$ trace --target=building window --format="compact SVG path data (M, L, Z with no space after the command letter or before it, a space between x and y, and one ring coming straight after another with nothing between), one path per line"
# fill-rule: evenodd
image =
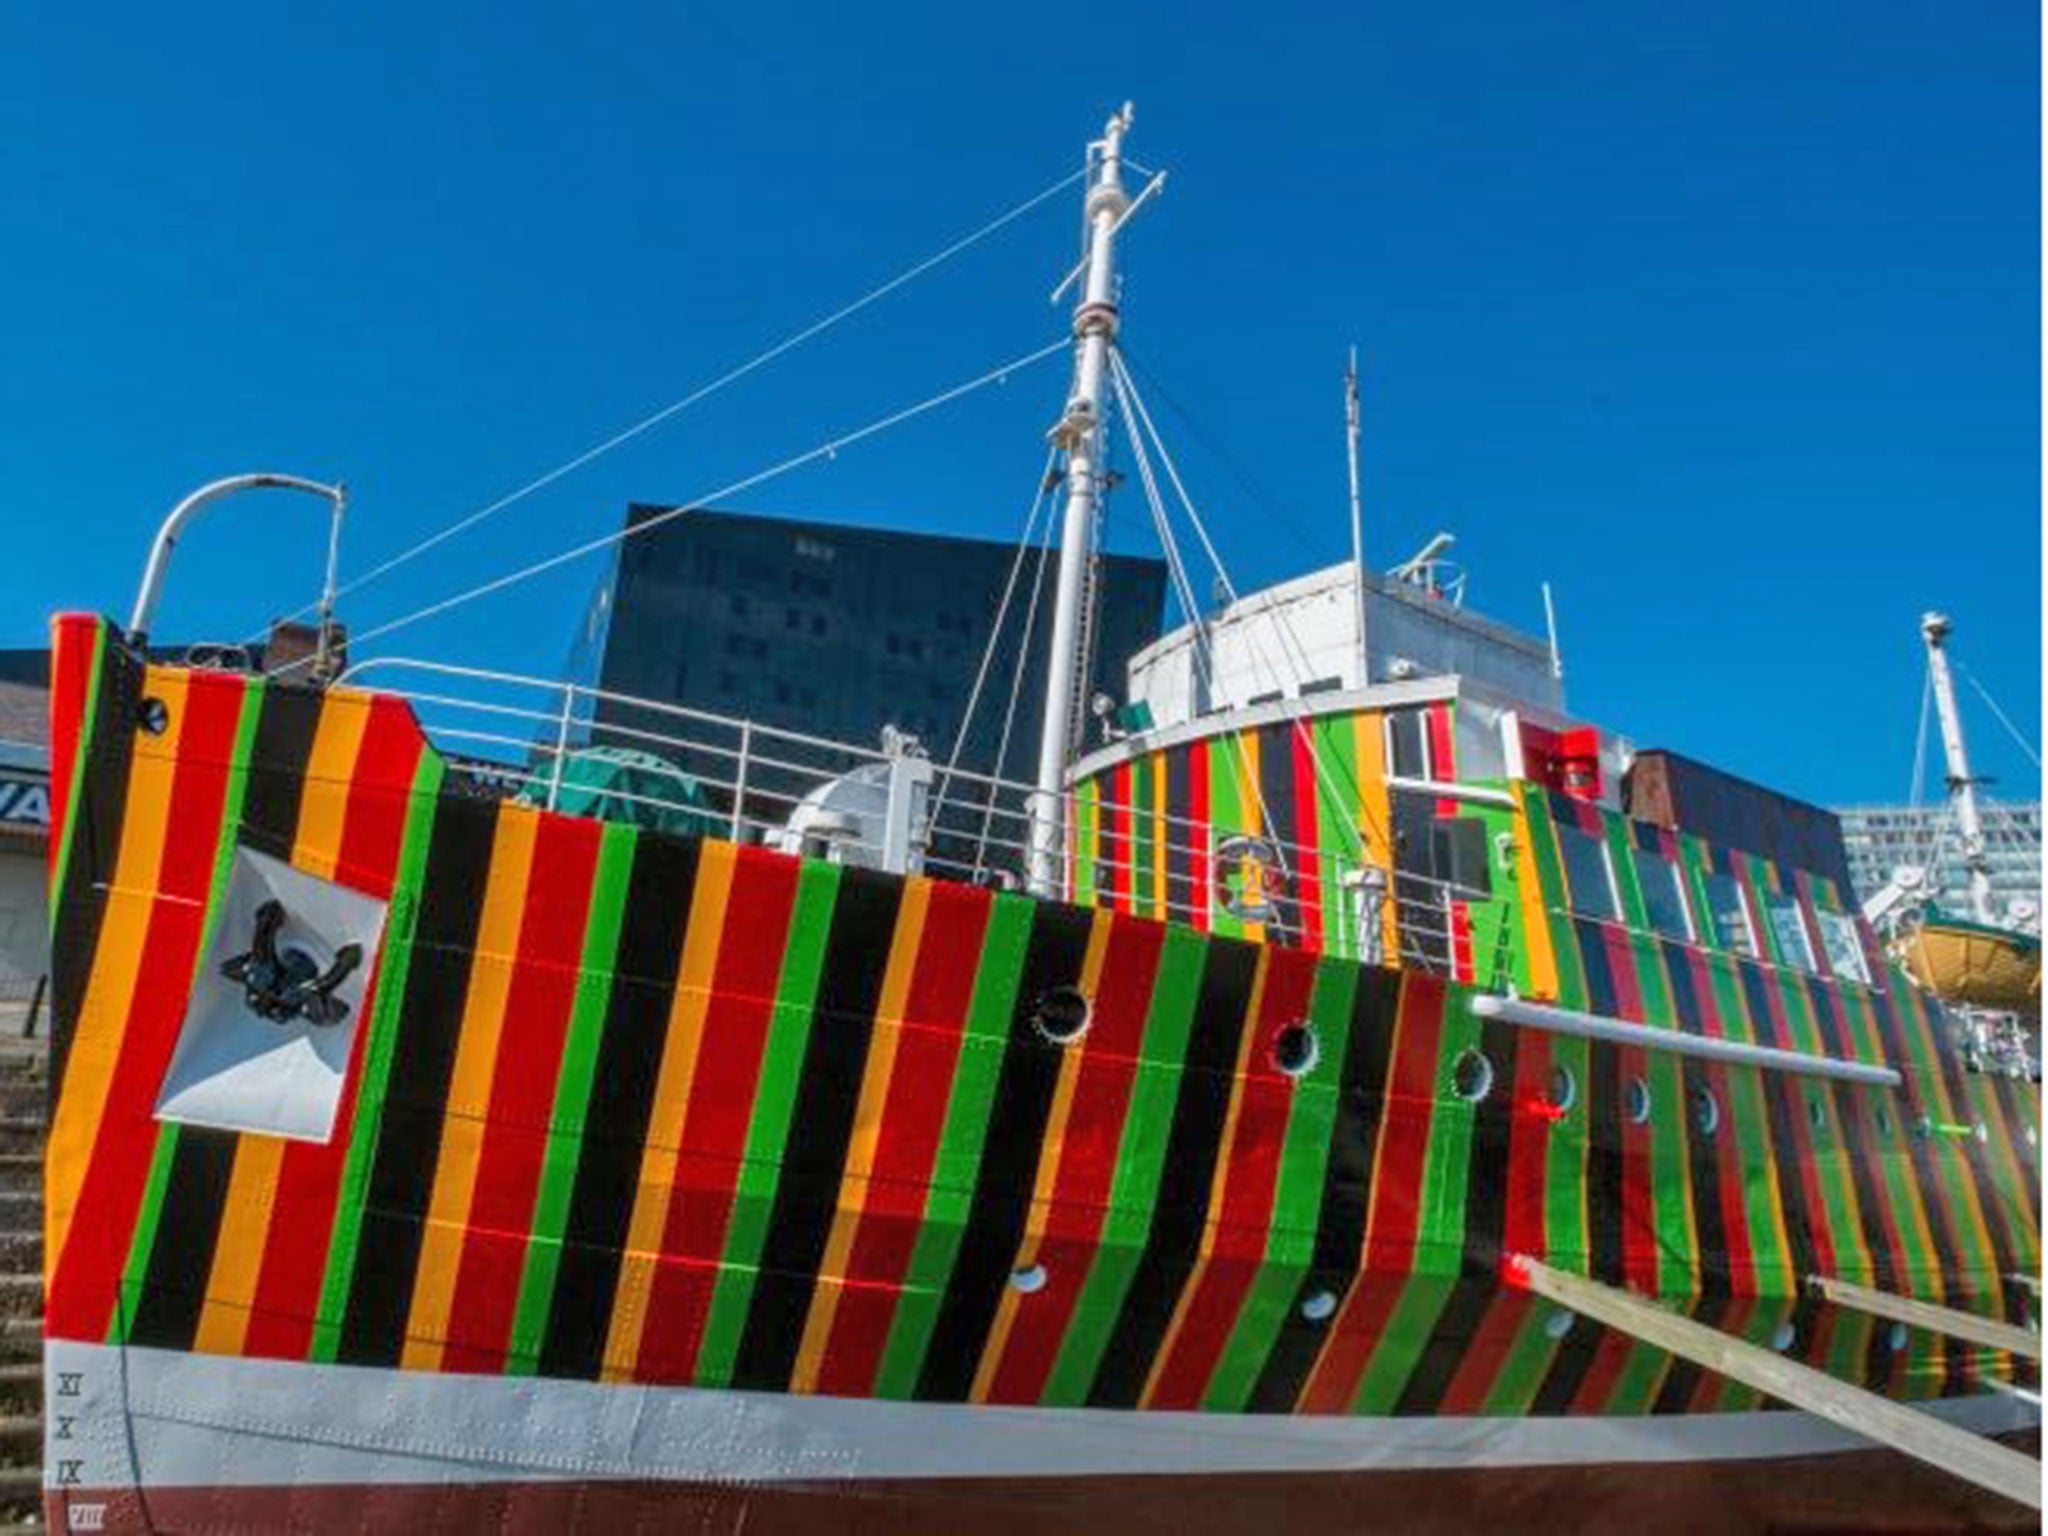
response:
M1676 863L1657 852L1638 848L1635 855L1636 869L1650 926L1660 934L1684 942L1692 942L1695 932Z
M1829 965L1837 979L1850 979L1868 986L1870 979L1867 959L1855 919L1844 913L1816 909L1816 915Z
M1611 860L1606 840L1572 825L1559 825L1558 830L1568 885L1570 910L1608 922L1617 920L1620 914L1615 892Z
M745 593L735 592L730 595L731 609L734 617L744 619L750 615L750 600Z
M821 638L825 636L827 629L826 619L821 615L813 615L810 620L810 629L813 636Z
M1762 900L1781 962L1810 973L1817 968L1807 931L1796 899L1784 893L1765 891Z
M1739 882L1731 875L1717 871L1707 873L1705 881L1708 905L1715 940L1719 947L1733 953L1754 958L1759 953L1754 932Z

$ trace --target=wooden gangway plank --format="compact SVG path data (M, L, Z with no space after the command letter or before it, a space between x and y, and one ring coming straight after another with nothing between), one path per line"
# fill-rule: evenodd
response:
M2041 1336L2036 1332L2006 1322L1818 1274L1808 1278L1809 1290L1835 1304L1995 1349L2011 1352L2038 1361L2042 1358Z
M1511 1255L1503 1267L1509 1282L1672 1354L2030 1508L2042 1509L2041 1464L2033 1458L1891 1399L1842 1382L1831 1375L1668 1310L1646 1298L1587 1277L1560 1271L1527 1256Z

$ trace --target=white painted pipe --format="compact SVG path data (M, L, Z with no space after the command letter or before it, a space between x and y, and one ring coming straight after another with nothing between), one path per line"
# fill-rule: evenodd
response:
M1679 1055L1896 1089L1903 1083L1900 1074L1890 1067L1688 1033L1672 1028L1650 1026L1606 1016L1495 995L1481 995L1471 1004L1474 1014L1551 1032L1664 1051Z

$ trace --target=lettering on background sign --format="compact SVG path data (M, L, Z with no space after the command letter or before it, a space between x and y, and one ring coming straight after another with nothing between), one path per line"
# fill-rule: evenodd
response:
M0 823L47 828L50 823L50 807L48 787L43 782L14 779L0 779Z
M67 1530L74 1532L96 1532L103 1531L107 1506L104 1502L70 1504L67 1509Z

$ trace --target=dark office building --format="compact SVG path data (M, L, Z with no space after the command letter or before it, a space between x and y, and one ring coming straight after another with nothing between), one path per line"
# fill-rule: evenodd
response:
M611 692L651 698L870 747L886 723L916 735L939 762L950 753L1016 552L1011 544L695 510L621 544L614 573L596 600L571 662L571 674ZM1104 555L1095 586L1091 691L1123 696L1125 662L1160 632L1166 567L1158 559ZM1003 637L967 738L961 766L992 772L1038 559L1035 550L1027 558ZM1037 617L1004 776L1028 781L1035 772L1057 552L1044 559ZM667 509L635 505L627 515L637 525Z

